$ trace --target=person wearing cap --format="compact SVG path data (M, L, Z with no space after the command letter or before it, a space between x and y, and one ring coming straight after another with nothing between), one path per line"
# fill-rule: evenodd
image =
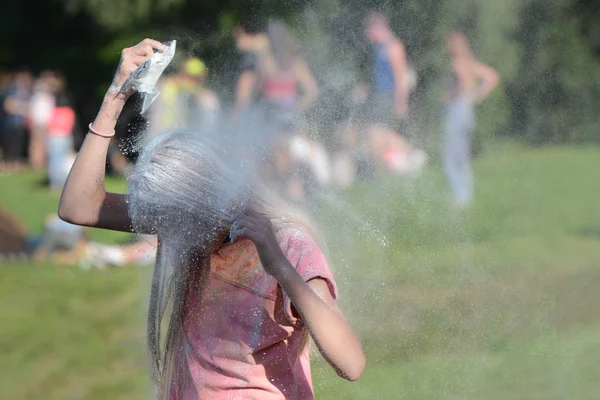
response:
M216 94L205 86L209 71L203 61L195 57L191 57L184 60L180 65L177 72L159 82L158 88L160 95L153 104L148 132L150 138L157 134L174 129L187 129L197 131L204 131L212 129L218 118L220 103Z

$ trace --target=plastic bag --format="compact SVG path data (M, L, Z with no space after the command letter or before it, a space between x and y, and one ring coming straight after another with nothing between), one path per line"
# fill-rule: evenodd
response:
M160 93L156 89L156 85L160 77L172 60L174 56L176 48L176 40L164 43L168 48L162 52L158 52L139 66L122 86L121 91L126 92L132 89L140 93L142 97L142 106L141 113L144 114L150 107L153 102Z

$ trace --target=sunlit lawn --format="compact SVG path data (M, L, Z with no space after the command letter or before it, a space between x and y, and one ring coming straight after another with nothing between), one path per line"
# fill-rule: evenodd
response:
M365 343L369 363L363 377L355 384L342 381L321 361L314 362L315 387L319 399L594 399L600 392L600 214L599 197L600 148L549 148L532 150L504 144L476 160L476 204L462 216L448 208L443 178L435 165L411 181L387 177L323 195L317 207L317 218L329 245L329 254L340 288L342 306ZM0 266L0 399L125 399L149 397L144 341L145 310L149 288L149 270L132 268L93 272L58 265L33 265L16 262ZM45 215L55 210L58 198L37 185L38 174L24 173L17 175L0 175L0 204L15 213L33 233L40 230ZM125 241L127 235L96 231L91 234L99 241ZM125 184L116 180L109 182L114 190L123 190Z

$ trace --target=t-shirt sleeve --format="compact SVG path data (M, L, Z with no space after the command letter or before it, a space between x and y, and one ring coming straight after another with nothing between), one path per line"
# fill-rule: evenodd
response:
M338 290L332 272L325 256L314 239L309 235L299 230L295 230L290 233L285 254L290 263L294 266L305 282L315 279L323 279L327 284L331 295L334 299L338 299ZM295 325L297 318L292 311L292 304L290 299L282 289L283 294L284 312L288 320Z

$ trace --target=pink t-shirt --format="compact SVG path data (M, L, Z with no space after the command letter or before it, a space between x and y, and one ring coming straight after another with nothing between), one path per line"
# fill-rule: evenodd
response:
M180 364L180 368L188 368L190 381L187 388L177 388L176 399L258 399L262 400L297 399L314 399L308 349L305 345L306 331L302 322L293 314L290 300L274 278L264 271L253 243L245 238L218 250L211 258L211 274L201 296L193 295L188 298L184 324L186 334L185 347L185 362ZM315 278L324 279L328 284L332 297L337 298L337 288L326 259L313 238L299 229L281 229L276 234L279 244L287 258L306 282Z

